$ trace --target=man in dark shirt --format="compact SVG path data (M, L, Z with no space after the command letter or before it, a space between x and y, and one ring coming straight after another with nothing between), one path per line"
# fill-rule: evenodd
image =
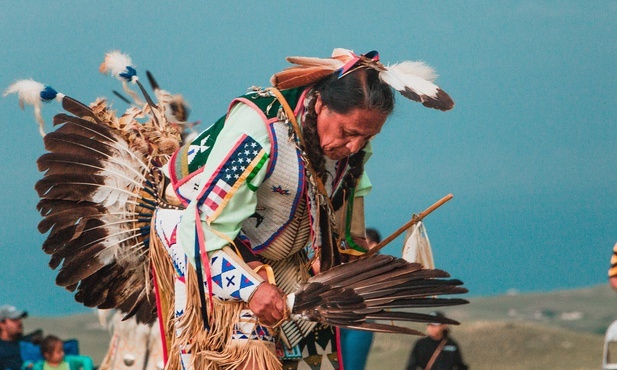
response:
M28 312L16 309L14 306L6 305L0 306L0 370L19 370L22 364L22 358L20 352L20 346L19 341L23 335L23 328L22 319L26 317Z
M410 355L406 369L411 370L421 369L428 370L468 370L467 366L463 361L461 353L458 344L448 336L448 329L446 324L432 323L427 325L427 332L428 336L420 339L416 342ZM437 317L445 317L441 312L434 312L430 314Z

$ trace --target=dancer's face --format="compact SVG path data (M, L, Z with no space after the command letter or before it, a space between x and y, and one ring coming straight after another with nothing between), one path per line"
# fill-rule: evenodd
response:
M349 156L359 151L374 136L380 132L387 118L387 115L370 110L362 109L355 109L345 114L336 113L323 103L320 96L317 96L317 100L315 106L315 111L317 115L317 130L322 150L327 157L334 160L339 160Z

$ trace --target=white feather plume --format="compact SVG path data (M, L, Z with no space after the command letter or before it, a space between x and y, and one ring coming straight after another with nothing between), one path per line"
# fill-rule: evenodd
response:
M19 101L20 106L23 110L25 104L35 106L41 106L42 102L40 96L40 92L45 89L45 85L39 82L35 81L31 79L17 81L8 87L5 91L3 95L5 97L10 94L17 94Z
M127 67L135 68L129 55L117 50L106 53L104 60L99 67L99 71L103 74L109 74L121 81L124 91L131 96L137 105L141 105L144 103L137 94L127 85L127 80L119 74L123 73L128 73ZM138 78L137 76L133 76L130 81L134 83Z
M46 85L31 79L25 79L17 81L9 86L3 93L3 98L10 94L17 94L20 106L22 110L24 109L26 104L33 106L35 118L39 125L39 131L41 136L45 136L44 127L44 120L41 113L41 109L43 101L40 93L46 89ZM60 102L65 94L57 93L56 97Z
M127 66L133 67L132 60L129 55L123 53L118 50L109 52L105 55L105 59L101 64L99 69L102 74L108 74L108 73L124 82L124 80L119 74L127 72Z

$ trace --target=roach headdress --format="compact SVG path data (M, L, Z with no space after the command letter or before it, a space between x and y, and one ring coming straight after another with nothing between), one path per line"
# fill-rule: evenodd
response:
M288 89L313 84L335 73L340 78L361 68L370 68L378 71L381 81L387 84L399 92L405 97L411 100L422 103L426 107L447 111L454 107L454 103L450 96L433 83L437 76L434 70L423 62L407 61L386 66L379 61L379 55L377 51L372 51L366 54L358 55L347 49L338 48L333 51L331 58L300 57L290 57L286 58L290 63L297 64L275 74L271 77L271 84L280 89Z

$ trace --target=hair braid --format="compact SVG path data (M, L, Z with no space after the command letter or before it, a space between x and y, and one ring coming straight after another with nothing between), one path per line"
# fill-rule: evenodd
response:
M322 181L326 181L327 177L324 154L320 144L320 142L317 130L317 115L315 111L316 98L314 98L309 102L303 122L303 132L305 139L306 148L304 148L309 161L313 168Z
M332 203L335 211L341 207L345 199L349 193L349 189L352 189L356 187L360 177L364 171L364 160L365 154L364 150L361 150L349 157L349 169L341 183L341 185L332 198Z

